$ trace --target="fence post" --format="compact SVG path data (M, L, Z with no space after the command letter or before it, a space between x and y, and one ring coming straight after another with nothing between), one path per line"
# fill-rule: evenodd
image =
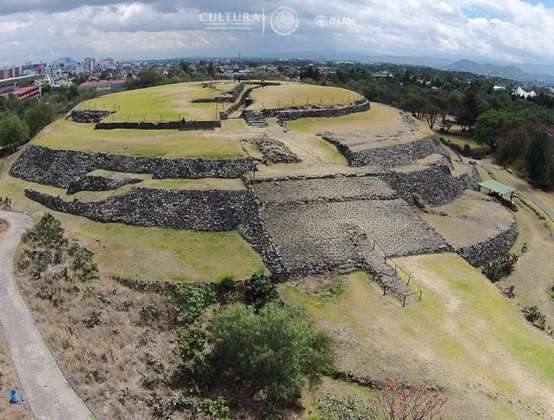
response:
M421 303L422 297L422 291L420 288L419 295L419 300Z
M406 295L403 295L403 302L402 307L404 308L406 304Z

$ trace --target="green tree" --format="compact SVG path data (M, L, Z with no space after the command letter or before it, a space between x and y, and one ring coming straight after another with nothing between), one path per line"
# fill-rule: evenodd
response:
M27 110L24 115L25 121L29 128L31 138L38 133L41 129L53 121L56 117L56 111L54 106L44 101L39 101L34 104L29 108Z
M10 113L0 119L0 147L15 144L21 144L25 142L29 139L29 129L26 123L17 115Z
M550 158L547 147L549 139L546 133L542 132L537 134L530 144L527 156L527 164L529 177L534 184L541 186L545 186L545 181L547 173L549 169Z
M289 404L299 397L303 388L318 385L322 374L331 370L334 364L334 355L332 351L332 339L327 333L313 328L299 311L273 301L264 307L257 315L252 308L239 304L233 305L215 315L208 326L208 345L211 350L209 357L210 363L216 372L234 381L238 379L244 384L249 386L253 392L264 391L270 404Z

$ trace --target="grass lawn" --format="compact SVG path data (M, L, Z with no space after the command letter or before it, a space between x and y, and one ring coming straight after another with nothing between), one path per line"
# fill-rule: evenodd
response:
M93 125L76 123L65 119L59 119L51 124L39 133L33 141L34 145L43 146L55 149L92 151L133 156L170 157L184 157L214 159L229 159L247 156L236 139L222 132L163 130L130 130L126 129L106 130L94 130Z
M356 93L343 88L296 83L291 82L289 83L283 82L278 86L269 86L253 90L251 96L254 102L250 108L259 109L277 108L294 105L317 104L345 104L353 102L362 96Z
M445 386L450 400L447 406L447 418L460 418L455 415L463 410L469 415L484 413L486 418L534 418L533 413L526 409L527 405L545 414L554 410L554 344L552 340L526 322L513 302L505 299L489 281L457 255L451 254L400 258L395 261L414 276L410 285L414 290L423 289L423 301L402 309L393 298L383 297L381 292L365 273L354 273L343 278L345 285L342 292L334 296L322 298L302 290L297 286L286 284L281 287L281 294L288 302L302 307L317 324L331 331L338 339L338 369L379 378L385 376L400 377L409 381L431 381ZM487 395L496 395L493 400Z
M217 117L216 103L192 103L192 99L213 97L221 92L215 88L203 88L201 82L164 85L110 94L82 102L76 109L97 109L116 110L115 114L105 119L105 121L145 121L176 120L182 118L197 120L211 120ZM219 103L219 108L223 107Z

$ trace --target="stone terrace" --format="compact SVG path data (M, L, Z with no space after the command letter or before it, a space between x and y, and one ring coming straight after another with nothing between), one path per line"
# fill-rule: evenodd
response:
M386 183L375 177L365 176L357 176L351 177L340 176L332 178L324 178L289 180L258 182L253 184L254 190L259 200L265 204L276 203L306 203L316 201L341 201L359 199L392 199L397 198L396 192L389 187Z
M401 256L432 252L439 252L448 248L446 241L416 214L406 202L400 199L378 200L358 199L354 198L348 201L313 202L308 204L272 202L266 205L260 213L266 230L271 237L288 271L294 275L325 271L344 264L361 262L362 256L356 238L361 237L376 241L388 256Z

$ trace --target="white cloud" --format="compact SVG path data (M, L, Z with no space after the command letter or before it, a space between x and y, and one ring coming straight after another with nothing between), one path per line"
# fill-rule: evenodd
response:
M29 1L1 0L0 15L0 56L3 64L19 62L29 59L50 59L71 54L77 58L90 54L101 56L107 55L124 58L194 55L233 55L240 52L244 55L281 51L328 49L364 51L368 53L429 56L438 55L457 55L518 62L554 62L554 9L517 0L353 0L331 3L325 0L284 0L281 4L295 8L302 19L299 29L291 36L281 37L271 33L213 32L205 30L198 18L199 11L240 11L261 12L263 7L270 14L275 2L249 0L233 1L197 0L185 1L155 0L147 1L71 0ZM314 16L321 14L355 19L355 24L318 26L314 24Z

